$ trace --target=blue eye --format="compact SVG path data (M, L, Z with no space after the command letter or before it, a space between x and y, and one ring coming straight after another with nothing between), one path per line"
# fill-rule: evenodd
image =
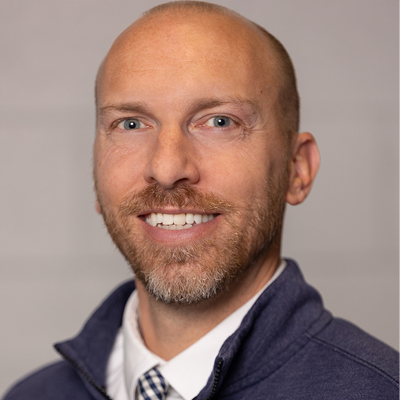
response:
M220 128L224 128L230 126L232 121L229 117L223 116L217 116L209 119L208 119L204 125L207 126Z
M122 122L123 129L128 130L133 130L138 129L142 127L142 123L139 120L135 119L127 119Z
M231 123L231 122L230 118L222 116L218 116L213 118L213 125L216 127L226 127L230 125Z

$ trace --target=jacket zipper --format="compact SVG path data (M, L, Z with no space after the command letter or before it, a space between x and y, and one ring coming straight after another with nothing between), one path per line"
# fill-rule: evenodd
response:
M80 372L83 377L97 390L99 391L104 398L108 400L112 400L112 399L107 393L104 387L97 384L82 368L78 363L66 354L56 345L55 347L60 354L76 369Z
M99 385L82 369L78 363L66 354L56 345L55 347L60 354L76 369L80 372L83 377L97 390L99 391L104 398L108 400L113 400L107 393L104 387ZM222 359L218 362L214 377L213 387L210 393L204 400L209 400L215 395L217 388L219 379L219 375L223 364L223 360Z
M214 380L212 389L210 393L204 400L209 400L214 396L216 392L219 379L219 377L223 362L223 359L219 359L221 360L218 362L214 377Z

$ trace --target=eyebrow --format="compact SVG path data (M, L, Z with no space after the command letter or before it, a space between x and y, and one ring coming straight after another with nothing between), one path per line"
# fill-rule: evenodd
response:
M102 115L110 111L129 112L149 113L149 107L143 102L128 102L126 103L121 103L111 104L100 107L99 111L99 115Z
M253 101L236 96L232 97L220 98L204 98L196 99L192 101L188 101L186 107L190 113L194 113L202 110L209 109L229 104L235 106L246 107L252 115L256 114L259 108ZM135 112L135 113L152 114L148 105L144 102L121 102L123 103L110 104L100 107L99 111L99 115L103 115L109 111L113 111L130 113Z
M245 106L252 109L254 111L258 110L258 107L253 101L236 96L234 97L219 98L203 99L199 99L188 103L188 108L192 111L196 111L213 108L229 104L236 106Z

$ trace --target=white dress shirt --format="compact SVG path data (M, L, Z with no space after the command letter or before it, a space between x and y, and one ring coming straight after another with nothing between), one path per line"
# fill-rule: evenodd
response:
M209 377L212 372L215 359L221 347L227 338L237 330L244 317L261 294L282 272L286 266L286 262L282 260L274 275L262 289L248 301L195 343L170 360L165 361L146 348L138 327L138 309L139 305L137 291L132 293L125 307L122 326L118 333L108 362L106 374L106 385L108 394L115 400L137 400L137 382L140 376L156 366L170 386L167 396L167 400L192 400L206 384Z

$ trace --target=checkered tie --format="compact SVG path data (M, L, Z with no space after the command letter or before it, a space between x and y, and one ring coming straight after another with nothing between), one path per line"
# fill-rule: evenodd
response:
M168 384L160 373L155 367L146 373L141 376L138 381L139 391L138 400L165 400L166 396L169 386Z

